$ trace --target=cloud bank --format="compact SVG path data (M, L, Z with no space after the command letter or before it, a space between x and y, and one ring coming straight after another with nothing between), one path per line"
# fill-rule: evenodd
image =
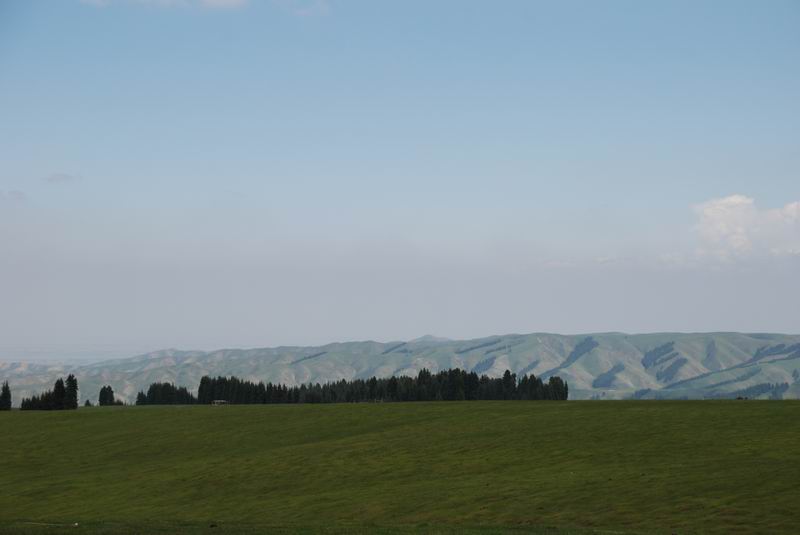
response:
M739 194L709 200L694 207L698 220L696 231L700 242L699 253L704 256L709 256L728 261L759 256L777 256L800 255L800 201L789 203L780 208L760 209L752 198Z

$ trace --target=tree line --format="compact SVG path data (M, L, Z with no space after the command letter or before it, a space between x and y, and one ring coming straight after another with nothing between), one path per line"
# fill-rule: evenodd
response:
M190 393L186 387L178 387L171 383L159 383L150 384L147 393L141 391L137 394L136 405L143 405L152 404L156 405L175 404L193 404L197 403L197 398Z
M421 370L416 377L403 376L399 377L360 379L292 386L243 380L234 376L212 378L205 375L200 382L196 398L184 387L178 387L170 383L153 383L146 394L141 391L137 397L136 405L157 404L209 404L217 400L235 404L310 403L426 401L493 400L566 400L568 396L568 384L559 377L553 376L546 382L533 375L525 375L520 379L508 370L498 379L455 368L433 374L427 369Z
M416 377L405 376L348 380L292 386L243 380L234 376L202 377L195 397L186 387L164 382L152 383L146 392L139 391L135 405L206 404L219 401L236 404L379 402L489 400L568 400L568 384L559 377L553 376L546 382L534 375L523 375L520 379L508 370L498 379L456 368L433 373L426 369L421 370ZM53 410L78 409L78 381L71 373L65 381L61 377L56 381L52 390L21 400L21 410ZM100 388L98 400L100 406L123 405L122 400L117 400L111 385ZM0 389L0 410L9 410L11 406L11 391L6 381ZM87 399L86 406L92 406Z
M23 398L20 406L21 410L73 410L78 408L78 382L74 375L70 374L67 378L66 381L62 378L57 379L52 390L44 392L38 395L34 395L29 398ZM10 390L9 392L9 408L10 406Z

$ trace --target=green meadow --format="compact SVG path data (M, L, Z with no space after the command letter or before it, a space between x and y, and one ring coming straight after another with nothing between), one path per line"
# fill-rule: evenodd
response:
M696 401L532 402L517 401L306 405L107 407L55 412L0 412L0 533L418 533L532 533L553 535L599 533L800 533L800 401Z

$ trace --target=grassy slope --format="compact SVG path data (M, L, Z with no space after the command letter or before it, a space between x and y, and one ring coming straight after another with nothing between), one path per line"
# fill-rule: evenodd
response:
M693 402L489 402L274 406L98 408L65 413L0 412L0 530L24 526L49 533L51 529L19 522L72 523L121 531L123 525L173 532L181 525L220 526L217 532L253 526L319 527L380 526L507 527L546 526L597 528L635 532L796 533L800 528L800 403L747 401Z
M773 364L760 360L755 366L737 367L750 360L759 348L783 344L788 347L800 342L799 335L728 333L659 333L630 335L622 333L602 333L575 335L534 333L524 335L499 335L479 339L442 342L346 342L314 347L291 347L219 350L214 352L165 350L142 356L80 366L17 364L0 363L0 380L9 379L15 406L23 398L50 388L57 377L76 373L81 389L81 402L87 398L96 401L101 386L111 385L118 396L131 403L139 390L146 390L151 383L165 381L196 389L202 376L233 375L250 380L293 384L379 376L416 375L423 366L435 371L459 367L498 377L508 368L513 372L541 374L565 364L574 349L589 337L600 344L557 373L569 382L572 399L588 399L596 395L611 398L629 397L638 390L651 389L648 397L702 398L718 391L710 385L733 379L751 371L756 372L743 381L729 383L722 390L729 393L762 383L795 383L793 371L800 368L800 357ZM670 342L679 357L646 368L641 364L645 353ZM593 380L619 365L624 366L605 387L592 388ZM688 361L672 376L663 374L675 361L684 358ZM700 379L673 389L666 386L700 375ZM796 388L791 388L784 397L800 398Z

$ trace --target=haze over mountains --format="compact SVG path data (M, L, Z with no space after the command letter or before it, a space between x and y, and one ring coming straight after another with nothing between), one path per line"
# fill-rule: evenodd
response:
M110 384L121 399L132 402L137 392L153 382L166 381L196 389L202 376L233 375L250 380L294 384L397 375L416 375L423 367L433 371L456 367L491 376L500 376L507 368L518 375L533 374L545 378L557 374L569 382L571 399L686 398L748 397L753 398L800 398L800 335L727 333L664 333L644 334L604 333L577 335L534 333L501 335L468 340L455 340L426 336L414 340L383 343L371 341L336 343L314 347L286 347L200 351L162 350L134 357L76 366L58 364L0 363L0 378L11 382L15 406L21 398L50 387L59 374L76 373L81 388L80 399L96 401L100 386Z

